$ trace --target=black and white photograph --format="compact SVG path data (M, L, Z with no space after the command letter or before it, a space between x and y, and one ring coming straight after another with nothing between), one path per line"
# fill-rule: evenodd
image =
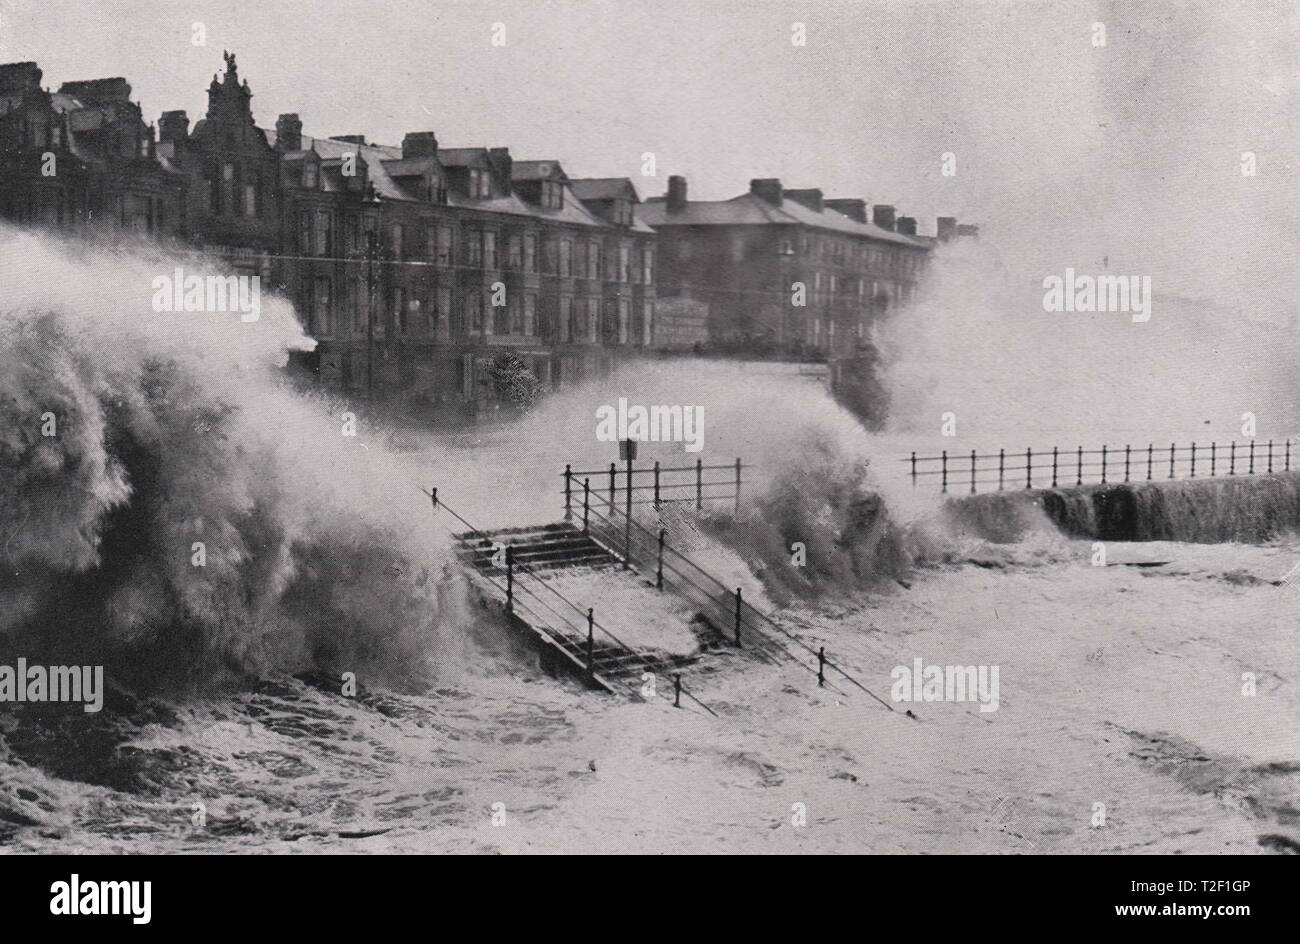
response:
M0 0L0 854L79 861L32 909L54 915L147 914L141 894L112 895L87 877L100 856L257 856L490 854L601 855L1273 856L1300 853L1300 14L1295 0L263 0ZM1250 926L1234 865L1128 869L1122 888L1223 928Z

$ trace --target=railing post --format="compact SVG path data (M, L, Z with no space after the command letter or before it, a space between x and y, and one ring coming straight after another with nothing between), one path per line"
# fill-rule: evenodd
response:
M1249 446L1249 467L1248 474L1253 475L1254 473L1254 439L1251 439Z
M1147 473L1146 480L1151 482L1152 478L1153 454L1153 444L1149 442L1148 451Z
M436 510L438 506L437 487L433 487L431 490L431 494L432 506Z
M739 508L740 502L742 467L741 460L738 456L735 463L735 515L739 516Z
M616 463L611 462L609 469L609 505L611 517L615 513L616 509L615 502L616 476Z
M697 510L702 509L702 459L697 458L696 471L696 504Z
M513 613L513 592L514 574L513 549L511 545L507 545L505 551L506 569L507 573L506 606L507 612Z
M741 635L742 591L739 586L735 593L735 624L734 633L735 645L741 647Z
M663 561L666 531L667 530L660 528L658 538L658 560L656 582L656 586L658 590L663 590Z
M1191 444L1190 467L1190 478L1195 478L1196 474L1196 444L1193 440Z
M1026 489L1032 488L1032 449L1027 447L1026 454Z
M583 534L588 533L589 527L590 486L590 482L589 477L584 477L583 523Z
M657 511L660 505L660 462L656 460L653 467L654 481L654 506Z
M1056 488L1058 484L1057 480L1058 476L1058 447L1054 445L1052 456L1052 478L1051 487Z
M586 646L587 664L587 671L594 674L594 608L589 608L587 613L588 631Z
M1131 448L1129 444L1126 444L1125 449L1125 465L1124 482L1127 483L1130 481L1130 456Z
M1175 443L1171 443L1170 449L1169 470L1169 479L1172 480L1175 476Z
M1230 467L1229 476L1235 476L1235 440L1230 443Z
M1103 443L1102 450L1101 479L1101 484L1107 484L1107 446Z
M819 647L818 657L819 659L817 676L819 687L823 687L825 679L824 674L825 657L824 652L824 646Z
M1273 442L1270 438L1268 442L1268 461L1267 472L1272 475L1273 469Z
M913 487L915 488L917 483L917 464L916 451L911 451L911 478Z
M572 519L571 506L571 482L572 476L570 464L566 464L564 475L565 483L565 513L564 520L568 521Z
M941 454L942 463L941 468L941 493L947 493L947 455L945 449Z
M971 454L971 469L970 492L972 495L976 493L976 485L975 481L976 475L976 450L972 449Z
M1082 447L1080 444L1077 448L1076 459L1076 486L1082 486Z
M681 682L680 672L674 675L674 708L680 708Z
M1289 436L1285 443L1285 467L1284 471L1289 471Z
M1211 449L1211 477L1216 477L1216 442L1212 440Z
M998 485L999 490L1003 490L1004 474L1004 462L1005 456L1004 449L1000 447L999 454Z
M630 540L632 517L632 497L633 493L632 482L632 459L629 458L626 463L625 535L625 543L623 568L627 570L630 566Z

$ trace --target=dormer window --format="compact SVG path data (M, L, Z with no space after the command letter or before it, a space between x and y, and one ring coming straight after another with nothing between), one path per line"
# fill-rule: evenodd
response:
M491 198L491 180L488 171L480 169L470 169L469 174L469 184L470 196L479 199Z
M632 223L632 210L630 202L626 200L616 200L614 206L614 220L617 225L630 226Z
M543 181L541 195L543 208L556 210L564 208L564 194L563 185L557 181Z
M307 189L317 189L318 185L318 176L316 164L309 162L305 162L303 170L303 187Z

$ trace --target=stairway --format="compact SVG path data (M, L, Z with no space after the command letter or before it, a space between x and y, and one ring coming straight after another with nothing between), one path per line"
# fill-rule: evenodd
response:
M726 648L714 629L680 605L672 595L662 595L633 571L624 571L620 558L569 523L458 533L456 553L474 575L485 598L501 601L507 581L504 547L509 546L514 567L514 605L509 616L518 628L535 636L559 667L606 691L627 694L641 687L643 672L656 673L660 695L671 692L671 676L696 663L701 653ZM694 637L696 652L686 655L665 651L643 640L671 630L680 639ZM597 627L588 653L586 608L594 605L599 626L621 638L634 626L644 642L620 644Z

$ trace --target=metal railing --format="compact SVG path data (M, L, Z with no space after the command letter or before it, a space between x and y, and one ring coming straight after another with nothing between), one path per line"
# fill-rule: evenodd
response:
M607 504L612 510L617 504L632 505L652 504L657 507L663 503L693 501L699 510L705 501L733 499L735 511L739 511L742 482L742 462L738 457L731 465L705 465L700 458L693 466L663 467L656 460L652 466L637 466L629 459L622 470L612 461L607 469L575 471L567 464L564 471L565 520L571 520L575 494L584 487L590 489L593 478L601 496L607 496ZM717 478L711 474L723 471L732 473L725 478ZM710 473L712 480L705 481L705 473Z
M814 649L769 616L744 600L742 588L732 589L688 557L668 544L666 530L660 528L657 535L626 515L621 523L616 519L620 512L614 505L609 516L592 506L590 489L586 489L582 511L583 531L617 557L623 557L624 567L637 563L648 569L653 566L657 590L670 585L681 597L708 609L704 616L720 631L731 630L733 644L741 649L748 644L767 662L777 662L773 650L783 654L789 661L816 674L819 686L828 687L842 695L848 694L826 680L826 670L831 669L892 712L894 707L868 689L849 673L826 657L824 645ZM772 635L771 630L818 662L814 670L780 640ZM621 531L624 541L622 554L615 548Z
M937 479L942 492L947 493L950 487L969 487L969 494L976 494L979 485L1003 488L1052 488L1137 481L1153 481L1290 472L1291 450L1289 437L1281 443L1256 441L1200 444L1138 447L1133 446L1065 449L1036 450L990 453L942 451L938 456L918 456L915 452L899 461L910 464L910 477L914 488L921 479Z
M581 666L589 675L595 675L595 632L599 631L616 645L642 664L647 671L657 674L661 669L643 655L641 651L625 642L595 619L594 607L582 608L537 574L532 568L515 561L512 546L505 547L505 586L481 569L478 575L503 595L507 613L524 615L533 629L553 639L556 648L571 661L575 658L553 638L553 631L540 610L546 611L579 637L586 636L586 666ZM445 511L467 528L469 533L481 540L492 542L492 538L475 527L438 497L438 488L423 492L431 498L434 512ZM683 686L679 674L674 676L675 691L678 699L683 694L710 714L717 717L713 710ZM552 605L549 598L537 593L532 584L524 584L516 578L523 576L528 578L559 600L560 604ZM527 595L528 601L519 599L521 593ZM576 623L570 613L576 613L579 618Z

